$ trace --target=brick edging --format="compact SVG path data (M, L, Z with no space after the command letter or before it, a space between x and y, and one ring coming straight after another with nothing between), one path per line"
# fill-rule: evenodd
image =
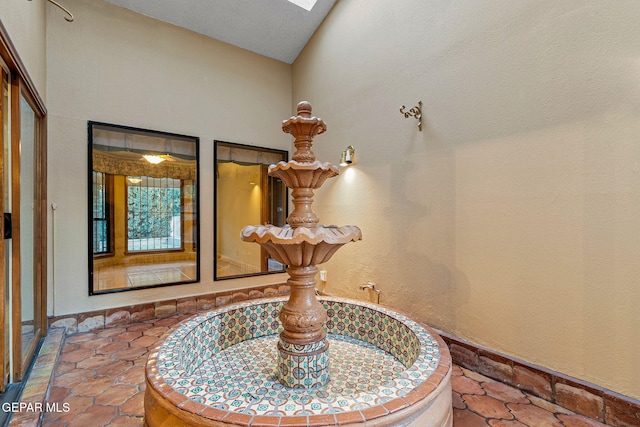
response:
M458 365L504 383L569 410L600 422L615 426L640 426L640 401L622 395L593 384L547 369L463 340L442 331L438 331L449 347L453 362Z
M287 295L291 292L289 286L285 284L276 284L249 288L235 291L217 292L198 296L174 299L101 310L58 316L52 316L48 318L49 328L64 328L66 335L103 329L107 327L118 326L142 321L162 318L177 314L185 314L208 310L231 303L261 298Z

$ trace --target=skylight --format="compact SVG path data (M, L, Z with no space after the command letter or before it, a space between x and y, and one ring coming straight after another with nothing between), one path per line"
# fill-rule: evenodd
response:
M287 0L290 2L308 11L311 11L314 6L315 5L317 0Z

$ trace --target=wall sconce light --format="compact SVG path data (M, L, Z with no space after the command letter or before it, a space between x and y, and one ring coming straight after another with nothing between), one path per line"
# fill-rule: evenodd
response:
M353 163L353 159L355 152L355 148L351 145L349 145L342 153L341 155L340 166L348 166L352 164Z

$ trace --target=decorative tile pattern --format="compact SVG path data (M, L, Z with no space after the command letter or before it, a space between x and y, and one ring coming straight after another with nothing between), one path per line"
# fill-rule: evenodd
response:
M324 299L323 304L327 312L327 319L325 327L328 333L332 334L349 336L371 344L391 354L407 368L413 364L421 350L421 345L416 332L425 330L415 322L405 316L379 307L338 300L330 301ZM429 346L433 346L436 342L426 336L423 336Z
M326 385L330 378L329 369L328 340L325 338L317 342L305 345L300 345L292 344L279 339L277 346L277 376L281 382L287 387L294 388L312 388Z
M265 300L242 303L209 312L186 321L170 334L159 348L156 360L157 375L174 390L191 400L220 410L255 415L280 416L334 414L379 406L406 395L428 379L436 371L440 358L439 344L427 329L404 315L376 305L335 298L319 300L327 310L328 318L326 325L331 361L329 382L324 386L302 389L285 387L277 380L278 336L282 329L278 316L286 298L274 298Z

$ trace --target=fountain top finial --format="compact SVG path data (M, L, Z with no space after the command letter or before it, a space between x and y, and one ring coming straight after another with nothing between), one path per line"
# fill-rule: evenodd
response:
M283 132L291 134L295 139L294 144L296 150L292 157L293 160L298 162L311 163L316 160L315 155L311 150L313 143L313 137L326 131L327 127L323 120L311 115L312 109L311 104L306 101L300 101L297 106L297 111L298 115L285 120L282 125Z
M302 101L297 104L297 111L298 115L306 118L310 118L311 116L312 108L311 104L307 101Z

